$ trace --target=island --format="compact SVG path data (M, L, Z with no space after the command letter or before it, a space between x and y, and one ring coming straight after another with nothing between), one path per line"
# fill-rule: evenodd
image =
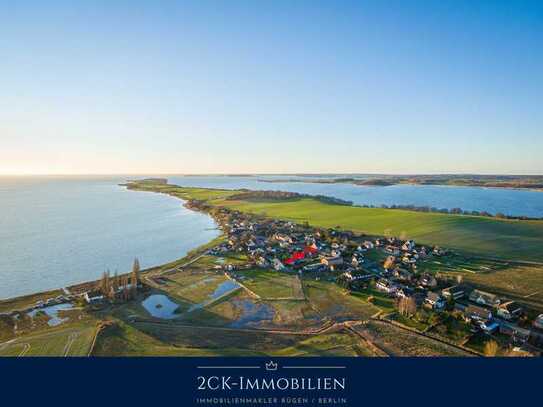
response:
M388 186L400 184L431 185L465 186L469 186L493 188L511 188L522 189L543 190L543 176L539 175L486 175L464 174L418 175L398 175L376 174L364 174L354 175L349 177L335 176L325 174L316 176L305 176L303 174L296 178L291 178L284 180L273 180L262 178L258 180L262 182L276 183L283 182L297 182L320 183L330 184L333 183L346 183L363 186Z

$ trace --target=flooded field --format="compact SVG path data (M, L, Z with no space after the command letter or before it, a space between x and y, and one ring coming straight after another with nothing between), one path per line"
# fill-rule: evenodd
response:
M230 327L235 328L240 328L253 327L267 321L271 322L275 315L275 310L269 305L265 303L258 303L250 299L237 299L233 301L233 305L241 311L241 313L235 321L230 324Z
M52 327L57 326L69 320L68 316L63 318L59 316L59 311L66 311L74 309L73 304L69 303L63 303L65 304L60 304L32 310L26 314L33 319L41 313L45 313L49 318L47 324Z
M198 309L202 308L225 295L226 295L240 288L240 285L234 281L230 280L226 280L218 285L216 289L209 295L207 299L199 303L193 305L189 308L187 312L191 312Z

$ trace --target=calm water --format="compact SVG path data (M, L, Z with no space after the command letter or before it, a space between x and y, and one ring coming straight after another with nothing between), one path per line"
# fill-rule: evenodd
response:
M0 178L0 299L56 288L76 283L96 279L106 270L125 272L130 270L133 259L138 257L143 268L164 263L184 256L188 251L211 240L219 234L214 223L209 216L183 208L180 200L160 194L129 191L116 185L125 178Z
M456 208L473 211L486 211L493 214L500 213L517 216L543 217L543 192L537 191L497 188L409 185L379 186L358 186L350 184L322 184L303 182L279 182L275 183L259 182L260 179L271 179L275 180L292 179L294 176L274 176L234 177L217 176L203 177L188 176L188 177L173 176L169 178L170 183L186 186L192 186L231 189L244 188L256 190L277 190L304 193L314 195L325 195L351 201L358 205L407 205L426 206L451 209Z
M148 297L142 302L142 305L151 316L162 319L174 319L180 316L175 312L179 307L179 305L172 301L167 296L159 294L155 294Z

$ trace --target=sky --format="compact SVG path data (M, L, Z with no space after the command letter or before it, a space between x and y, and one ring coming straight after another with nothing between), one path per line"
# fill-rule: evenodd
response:
M0 2L0 174L340 173L462 173L543 174L543 1L456 0L416 1L235 1L51 1Z

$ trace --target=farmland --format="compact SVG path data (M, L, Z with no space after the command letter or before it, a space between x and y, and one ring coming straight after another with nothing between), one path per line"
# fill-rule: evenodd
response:
M238 210L302 223L307 221L313 226L330 228L335 227L373 235L391 235L414 239L423 244L443 246L470 254L514 260L543 262L542 244L543 240L543 221L502 220L482 217L453 215L434 213L424 213L401 210L353 207L327 204L311 199L301 199L287 202L250 202L221 200L220 204Z

